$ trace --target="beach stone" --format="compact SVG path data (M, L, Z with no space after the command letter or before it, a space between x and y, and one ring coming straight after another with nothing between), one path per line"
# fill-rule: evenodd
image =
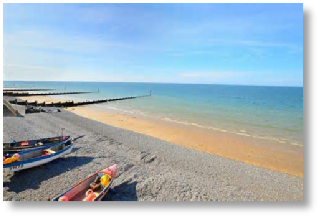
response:
M146 163L150 163L153 162L156 158L156 156L154 155L148 155L144 158L144 162Z
M144 151L140 152L136 157L136 160L139 162L143 160L148 154L145 152Z
M138 178L139 177L138 174L133 174L133 178Z
M123 168L124 171L128 171L130 169L135 165L133 164L128 163L130 164L125 164Z
M118 164L118 173L113 184L116 193L108 193L105 200L119 201L171 201L175 200L186 201L221 201L225 200L240 201L303 201L303 179L298 177L261 168L213 155L182 147L141 134L110 126L81 117L62 109L62 113L37 113L27 114L24 118L8 117L3 118L3 142L28 140L59 135L61 134L61 128L65 128L64 134L82 138L75 141L75 150L67 156L42 166L3 176L4 200L29 201L45 201L58 195L89 175L114 164Z

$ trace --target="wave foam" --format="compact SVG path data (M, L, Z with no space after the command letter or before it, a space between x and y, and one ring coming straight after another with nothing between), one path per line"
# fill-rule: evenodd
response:
M303 144L295 143L297 142L292 142L290 143L288 139L282 138L277 138L269 136L265 136L253 135L248 134L246 130L244 129L240 129L239 132L231 132L225 129L209 126L200 125L200 124L192 122L187 122L174 119L167 117L162 117L152 116L145 113L139 110L128 109L128 110L123 109L116 107L108 105L109 106L105 106L106 108L117 111L120 111L124 113L131 114L138 114L142 116L149 117L157 118L163 120L170 122L171 122L188 126L194 126L199 128L208 129L225 133L228 132L242 136L256 138L266 140L276 141L282 144L286 144L287 143L296 146L303 146Z

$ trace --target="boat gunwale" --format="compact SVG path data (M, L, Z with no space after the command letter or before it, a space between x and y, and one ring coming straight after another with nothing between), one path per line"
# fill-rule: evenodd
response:
M84 179L75 184L65 191L59 195L53 198L52 201L58 201L58 199L73 189L77 188L79 186L83 183L92 178L93 177L98 175L98 173L100 173L105 169L101 170L100 170L92 174L91 174ZM110 181L108 186L103 188L103 189L99 194L93 201L98 201L102 199L107 193L107 192L110 188L113 183L113 178L111 177ZM107 169L110 167L106 168Z
M5 164L4 163L3 168L8 168L21 165L22 164L27 164L40 161L48 158L52 158L53 157L61 154L73 147L73 143L71 143L71 144L67 146L63 149L60 151L56 152L56 153L44 156L41 156L25 160L16 162L14 163ZM19 155L22 154L29 153L37 150L41 150L55 146L62 145L60 144L65 144L66 142L71 140L71 138L68 139L68 140L58 143L57 143L54 145L49 145L45 147L42 147L34 149L30 149L30 150L18 153Z
M42 142L42 140L54 139L58 138L62 138L64 136L57 136L55 137L43 138L36 140L29 140L14 142L16 145L12 146L9 146L13 143L3 143L3 148L5 152L6 148L6 147L10 147L14 149L14 148L18 147L17 144L20 144L27 141L28 142L33 141L38 142ZM42 146L38 146L26 147L25 149L29 149L36 148L44 146L43 144ZM71 136L65 136L66 138L66 139L62 141L65 141L71 138ZM56 142L48 142L48 144L51 143L58 143ZM21 146L21 149L24 149L23 146ZM61 140L60 142L62 142Z

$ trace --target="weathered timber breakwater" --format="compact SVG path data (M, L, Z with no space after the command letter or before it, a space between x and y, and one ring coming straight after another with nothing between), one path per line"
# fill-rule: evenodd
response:
M126 100L139 98L152 96L151 95L150 93L149 95L145 95L128 97L117 98L98 100L88 101L76 102L72 101L60 102L53 102L49 103L43 102L41 103L36 101L32 102L24 101L18 101L17 99L9 101L12 104L23 105L30 106L34 106L39 107L37 106L46 107L75 107L79 106L95 104L104 103L108 102Z
M5 92L11 92L26 91L51 91L56 89L18 89L6 88L2 91Z
M85 94L94 93L92 92L57 92L41 93L37 93L21 92L3 92L3 96L18 97L23 97L34 96L38 96L55 95L64 95L81 94Z

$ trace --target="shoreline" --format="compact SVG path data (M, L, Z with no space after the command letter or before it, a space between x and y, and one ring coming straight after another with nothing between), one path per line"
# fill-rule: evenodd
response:
M63 109L61 113L38 113L28 114L24 117L4 117L4 142L8 142L14 139L18 141L55 136L61 132L61 128L65 128L65 134L74 137L82 136L75 141L75 146L70 154L42 166L36 167L12 174L4 174L3 189L3 201L46 201L60 194L89 175L110 165L117 164L118 168L117 176L112 187L116 192L111 192L102 200L107 201L303 201L303 179L301 178L251 165L177 145L142 134L112 126L79 116Z
M83 117L109 125L120 128L143 134L181 146L207 153L238 161L245 163L279 172L285 173L303 178L303 147L283 144L260 139L255 139L240 135L236 135L231 133L203 129L151 118L128 114L107 112L90 106L67 108L66 110ZM52 101L59 101L61 99L44 96L38 97L28 97L20 98L25 100Z

